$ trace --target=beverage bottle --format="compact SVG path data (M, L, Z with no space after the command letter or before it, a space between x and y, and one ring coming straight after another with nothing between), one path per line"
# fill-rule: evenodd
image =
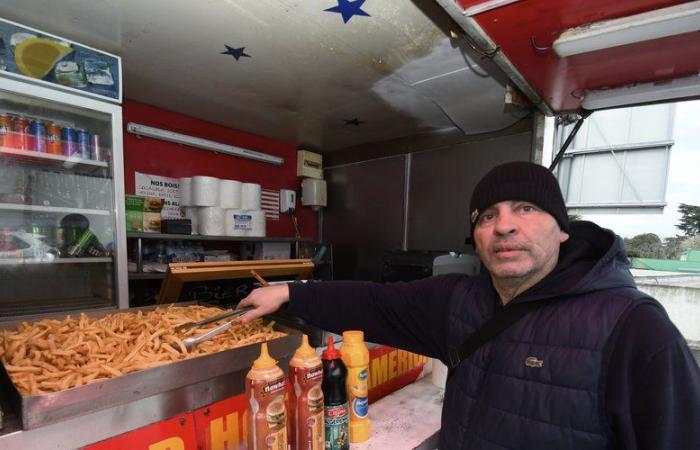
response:
M343 343L341 349L342 360L348 371L346 384L350 411L349 434L351 443L360 443L365 441L370 437L371 425L368 417L368 398L369 352L364 342L364 335L362 331L351 330L343 332Z
M282 370L276 365L277 361L270 357L266 343L262 343L260 357L255 360L251 369L246 378L246 397L249 403L248 426L248 450L287 450L288 441L287 436L287 416L285 402L286 379Z
M297 349L289 364L289 377L292 388L291 399L291 407L289 411L292 449L301 450L323 450L325 446L324 419L324 401L322 389L322 380L323 368L321 359L309 344L307 335L303 335L302 345Z
M334 348L332 335L328 341L328 348L322 353L323 369L323 375L322 388L324 399L325 444L325 450L349 450L349 433L348 426L349 416L346 386L347 370L342 361L340 352Z

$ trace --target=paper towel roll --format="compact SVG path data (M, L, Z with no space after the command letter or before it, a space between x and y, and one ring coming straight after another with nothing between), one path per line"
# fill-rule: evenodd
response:
M205 176L193 176L191 183L191 202L193 206L219 206L219 187L220 181L218 178Z
M248 236L251 226L251 220L252 218L247 212L240 209L227 209L225 213L225 234L228 236Z
M253 183L243 183L241 189L241 204L240 208L244 210L261 210L261 185Z
M183 207L192 206L191 191L191 177L184 177L179 179L180 206Z
M242 183L234 180L220 180L220 186L219 205L223 208L241 209L241 195Z
M190 219L191 223L192 234L199 234L198 227L198 208L189 206L184 208L185 218Z
M224 215L225 211L223 208L215 207L202 207L198 209L198 230L200 235L216 236L220 236L224 235Z
M246 212L251 216L251 228L249 232L248 236L255 237L266 237L266 220L265 211L261 210L250 210Z

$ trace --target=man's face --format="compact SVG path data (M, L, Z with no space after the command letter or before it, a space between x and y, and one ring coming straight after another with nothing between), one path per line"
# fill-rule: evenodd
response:
M481 213L474 229L474 239L477 254L490 273L495 282L537 282L554 269L558 260L560 244L568 240L569 235L560 230L558 223L551 215L532 203L521 201L503 201L493 205Z

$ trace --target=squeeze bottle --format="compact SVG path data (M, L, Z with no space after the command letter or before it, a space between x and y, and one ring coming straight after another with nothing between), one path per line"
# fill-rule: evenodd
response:
M294 450L324 450L325 446L324 417L324 399L322 389L323 368L321 359L309 344L307 335L303 335L302 345L297 349L289 365L289 377L292 388L290 413L291 429L290 441Z
M266 342L261 345L261 352L259 358L255 360L251 369L246 377L246 398L248 399L250 412L248 416L248 450L287 450L287 413L285 403L286 380L283 372L277 365L275 360L269 356Z
M348 370L347 382L346 382L350 412L349 430L351 443L360 443L369 439L371 431L371 424L368 415L368 378L369 352L364 342L364 335L362 331L343 331L343 342L341 350L342 359Z
M333 346L333 337L330 335L327 349L322 353L323 369L323 377L322 386L325 404L324 409L325 435L325 450L349 450L349 437L348 424L349 416L346 387L347 370L342 361L340 352Z

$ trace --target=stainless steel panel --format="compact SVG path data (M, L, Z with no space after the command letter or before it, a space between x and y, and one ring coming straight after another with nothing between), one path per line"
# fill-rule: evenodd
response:
M419 250L443 250L472 251L471 246L465 243L465 238L469 236L468 205L471 194L478 180L493 167L504 162L516 160L529 160L531 152L532 132L517 134L481 141L457 145L447 148L422 152L413 154L410 178L408 221L408 249Z
M329 206L324 213L324 238L334 246L334 274L336 279L355 279L380 280L381 262L384 251L391 249L396 250L402 248L403 212L404 204L405 156L400 156L374 160L324 170L328 185Z
M138 400L98 411L88 412L83 415L30 430L22 430L16 419L11 417L5 421L5 427L0 435L0 450L33 449L41 449L70 450L107 439L190 411L236 395L243 392L246 371L239 371ZM290 356L279 362L286 369Z
M259 345L253 344L247 346L215 353L158 367L131 373L107 380L54 393L34 396L23 396L11 383L3 365L2 374L6 383L10 384L15 407L20 413L22 428L31 429L149 397L168 391L175 390L200 383L208 384L219 377L227 377L242 371L247 371L259 354ZM302 340L299 331L284 327L277 327L290 335L269 341L270 354L277 359L290 358ZM198 408L224 398L213 394L214 390L210 387L195 391L198 395L190 395L185 400L185 411ZM110 311L93 312L87 310L86 314L91 317L102 317ZM0 329L10 329L16 326L15 322L0 323ZM134 308L127 311L146 311L156 308L155 307ZM61 318L66 315L62 314L47 317ZM229 392L230 396L243 390L236 392ZM76 315L79 311L69 313Z

